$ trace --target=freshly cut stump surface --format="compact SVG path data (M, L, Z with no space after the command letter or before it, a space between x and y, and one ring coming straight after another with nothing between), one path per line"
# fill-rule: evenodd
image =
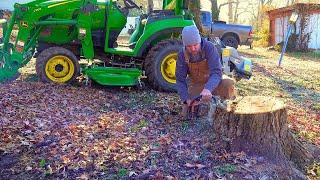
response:
M301 169L312 159L312 155L306 149L289 130L287 122L287 112L285 104L281 101L273 97L257 96L250 96L246 97L241 97L228 103L228 107L226 110L218 109L216 114L213 115L214 122L213 126L215 134L218 140L224 144L227 149L233 152L238 152L243 151L250 155L262 156L275 163L285 165L291 165L293 163Z

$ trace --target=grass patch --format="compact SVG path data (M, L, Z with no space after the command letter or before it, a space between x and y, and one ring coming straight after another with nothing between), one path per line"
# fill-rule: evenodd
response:
M180 130L181 130L183 134L185 134L189 128L189 123L184 121L181 125Z
M317 103L313 105L312 108L317 111L320 111L320 103Z
M123 168L121 168L118 172L118 176L121 177L123 177L127 175L128 174L128 170Z
M288 53L289 56L299 59L315 59L320 61L320 51L314 51L310 52L292 52Z
M143 128L148 126L148 122L144 119L141 120L130 129L131 132L135 132L134 133L139 131Z
M215 172L220 176L224 176L228 174L234 173L236 170L236 166L231 164L225 164L221 166L220 166L216 168L215 167Z
M320 177L320 163L315 163L313 164L307 168L307 173L308 179L319 179Z

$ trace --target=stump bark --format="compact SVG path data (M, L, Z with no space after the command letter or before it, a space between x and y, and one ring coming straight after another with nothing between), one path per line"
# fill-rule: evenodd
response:
M255 155L262 156L275 163L285 165L291 165L293 161L299 169L303 169L305 165L309 164L313 157L303 145L295 138L294 134L290 132L287 122L287 111L284 103L277 99L272 97L256 96L246 97L238 98L234 101L228 103L228 107L226 110L220 109L213 115L214 123L214 132L219 141L224 143L225 147L232 152L238 152L243 151L250 155Z

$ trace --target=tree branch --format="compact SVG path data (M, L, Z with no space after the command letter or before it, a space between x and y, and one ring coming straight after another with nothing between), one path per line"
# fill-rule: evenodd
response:
M229 4L228 1L227 3L223 3L219 5L219 12L221 8L221 7ZM232 1L231 3L237 3L233 1Z

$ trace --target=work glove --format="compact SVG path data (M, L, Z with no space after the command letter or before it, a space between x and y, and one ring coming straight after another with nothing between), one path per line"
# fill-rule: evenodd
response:
M212 95L211 91L207 89L203 89L201 93L199 94L202 96L201 101L206 103L211 101L212 97Z

